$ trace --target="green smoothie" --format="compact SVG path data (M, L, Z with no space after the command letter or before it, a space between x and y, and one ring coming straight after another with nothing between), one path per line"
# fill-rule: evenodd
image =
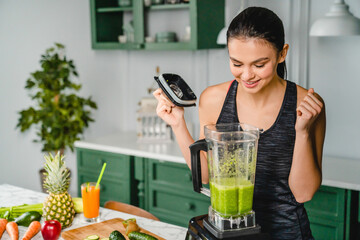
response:
M234 178L224 178L222 179L217 179L214 181L210 182L211 202L212 208L220 214L225 216L238 215L246 213L252 209L253 196L254 186L250 181L245 180L241 180Z

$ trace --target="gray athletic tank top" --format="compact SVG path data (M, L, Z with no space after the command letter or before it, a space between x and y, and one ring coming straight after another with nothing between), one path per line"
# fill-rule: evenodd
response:
M260 135L258 146L258 151L255 180L254 197L253 208L255 212L257 222L261 227L263 231L269 233L272 239L286 240L313 239L307 214L303 204L298 203L295 199L288 184L288 179L292 162L295 139L295 130L297 99L297 89L295 83L287 81L285 94L280 111L274 124L267 130ZM217 123L238 123L236 96L238 83L235 79L230 86L220 114Z

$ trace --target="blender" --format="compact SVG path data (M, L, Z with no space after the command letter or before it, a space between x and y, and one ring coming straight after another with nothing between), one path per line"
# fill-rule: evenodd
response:
M192 218L190 221L186 239L269 239L268 235L261 232L261 227L255 222L255 213L252 209L257 153L259 134L261 130L248 124L238 123L220 124L207 125L204 127L205 139L199 140L194 143L190 146L191 156L191 167L194 190L211 198L211 206L209 206L208 214ZM209 189L202 186L201 168L200 159L201 151L207 151L207 156L209 179Z

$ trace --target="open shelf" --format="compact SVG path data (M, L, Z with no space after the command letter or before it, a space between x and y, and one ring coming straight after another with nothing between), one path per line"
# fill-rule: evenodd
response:
M131 7L101 7L103 8L98 8L97 11L99 13L103 13L116 12L131 11L134 9Z
M117 49L121 50L132 49L141 49L143 46L143 44L135 43L129 43L111 42L100 42L93 45L93 49Z
M161 43L155 42L153 43L145 43L144 45L144 49L147 50L187 50L191 49L191 43L189 42L175 42Z
M92 49L113 49L136 50L190 50L220 48L225 46L216 44L217 35L224 26L225 14L225 0L192 0L188 3L170 4L164 4L145 6L143 0L132 0L132 6L125 7L118 4L118 0L90 0L91 26ZM149 42L145 42L146 36L153 36L160 32L167 32L172 31L176 33L178 40L189 39L180 36L185 36L184 30L188 37L190 28L190 38L189 42L171 42L167 43ZM130 43L118 43L118 36L132 34L134 41ZM128 27L124 29L131 22L134 32L128 32Z
M191 4L185 3L181 4L166 4L156 5L152 5L148 7L146 7L146 9L153 10L163 10L180 9L188 9L190 5Z

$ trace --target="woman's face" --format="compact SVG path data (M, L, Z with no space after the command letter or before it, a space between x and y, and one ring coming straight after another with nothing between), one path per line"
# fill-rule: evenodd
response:
M278 57L277 50L264 40L260 40L253 38L244 39L230 38L228 44L228 48L230 60L230 70L236 79L246 91L254 93L262 89L272 81L276 75L277 64L282 61L282 56Z

